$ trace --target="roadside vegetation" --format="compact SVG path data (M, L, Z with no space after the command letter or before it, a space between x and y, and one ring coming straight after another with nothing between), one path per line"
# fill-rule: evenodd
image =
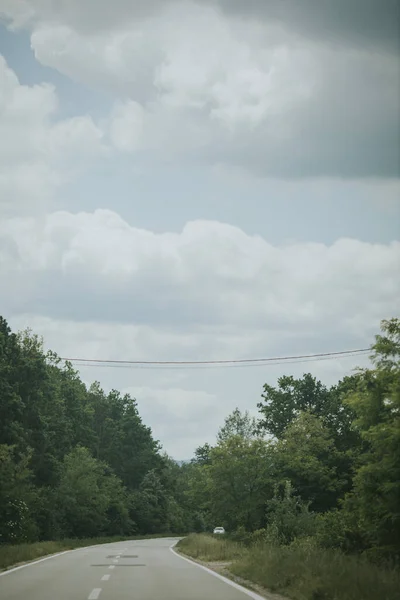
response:
M400 558L400 319L382 321L382 330L371 346L371 368L356 371L329 387L308 373L297 379L288 374L264 385L256 419L237 409L225 419L214 443L198 447L192 461L179 464L164 453L139 414L136 400L115 390L105 393L97 382L87 387L69 362L65 364L52 352L44 352L42 342L33 332L12 333L5 320L0 318L0 556L7 565L69 546L76 540L165 534L206 533L221 525L229 534L221 539L203 535L185 538L180 549L199 559L231 563L231 572L300 600L394 599ZM33 544L26 556L23 544Z
M361 556L349 556L338 550L322 549L308 539L285 546L274 545L266 541L261 541L259 533L253 540L247 539L246 543L213 537L209 535L191 535L180 541L177 546L178 550L191 557L206 563L215 568L215 563L223 563L224 571L260 586L265 589L295 600L375 600L379 599L398 600L400 587L400 575L397 568L377 566Z

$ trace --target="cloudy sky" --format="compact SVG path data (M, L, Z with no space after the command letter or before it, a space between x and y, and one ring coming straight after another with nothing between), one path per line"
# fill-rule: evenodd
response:
M201 360L267 357L344 350L369 346L381 320L398 314L400 291L400 154L398 41L399 4L392 0L139 0L0 0L0 311L15 329L32 326L60 356L132 360ZM143 418L173 457L189 458L197 444L212 441L225 416L237 406L255 412L264 382L274 384L279 374L311 371L329 385L365 360L352 357L347 359L252 368L168 369L81 368L84 381L99 380L104 387L129 391L137 398Z

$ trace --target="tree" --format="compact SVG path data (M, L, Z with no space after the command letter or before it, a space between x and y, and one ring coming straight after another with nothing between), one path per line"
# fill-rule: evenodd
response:
M22 425L22 417L24 405L18 390L18 376L21 357L21 352L16 335L12 333L5 319L0 316L0 396L1 400L0 405L0 444L16 445L21 445L23 440L24 433Z
M129 490L137 489L147 472L153 469L161 469L163 463L159 452L160 446L158 442L153 439L151 429L144 425L138 411L136 400L127 394L122 396L118 391L113 390L106 396L97 382L89 388L89 399L93 417L93 428L95 435L91 448L95 456L107 462L121 479Z
M88 449L79 446L74 449L64 458L60 481L57 491L58 503L63 529L66 535L70 537L92 537L106 533L127 532L131 524L129 519L127 506L124 506L125 493L121 482L104 463L92 457Z
M286 545L301 537L308 537L316 534L316 523L315 514L309 511L309 504L303 501L301 497L295 494L290 481L286 481L279 485L274 486L274 497L268 502L267 509L267 517L268 523L266 529L266 538L269 542Z
M297 418L287 427L280 440L277 441L274 447L274 460L276 481L281 482L289 480L300 497L309 504L313 511L322 512L334 507L342 493L346 482L338 478L337 466L340 462L340 454L335 447L334 442L329 431L324 425L321 419L309 412L301 412Z
M195 456L192 460L192 462L202 465L210 464L210 456L211 448L210 444L206 443L202 446L199 446L195 451Z
M168 495L158 475L155 470L151 470L146 474L137 491L132 496L132 505L134 520L138 525L140 533L162 533L168 530Z
M355 462L363 449L363 443L358 430L353 425L355 414L353 408L344 401L347 395L357 388L360 375L356 374L345 377L334 386L328 388L310 374L305 374L302 379L296 379L291 376L279 377L277 389L268 385L264 386L263 402L257 405L262 416L258 427L279 439L285 437L287 429L305 412L318 418L329 434L335 448L335 465L337 477L341 484L343 493L351 490Z
M349 395L347 402L356 415L355 424L367 446L366 451L360 456L354 480L354 490L346 497L345 510L356 517L357 526L363 537L363 543L379 555L400 557L400 319L392 319L382 322L382 330L385 335L377 335L372 357L375 368L361 371L361 378L356 392Z
M15 446L0 445L0 543L15 543L35 540L38 533L33 513L35 498L35 491L32 482L32 472L29 468L32 453L19 454Z
M0 532L4 539L56 539L60 537L120 533L131 533L136 529L129 512L142 511L142 526L156 531L157 527L178 529L190 527L192 512L186 515L188 500L186 489L187 473L173 461L161 456L159 443L154 439L150 428L143 423L138 411L136 400L115 390L106 394L97 382L88 389L70 363L64 362L53 352L44 353L42 340L29 329L15 336L4 319L0 317L0 408L1 482L0 501L4 527ZM151 521L145 502L156 499L157 510L163 510L158 520ZM144 501L140 505L130 506L138 493ZM156 479L161 485L157 492Z
M217 442L222 443L234 436L238 436L245 439L253 439L257 434L257 428L256 419L251 417L248 411L242 413L237 407L225 420L224 425L219 430L217 437Z
M267 499L272 495L271 473L272 469L272 463L269 443L261 439L250 439L239 436L232 436L221 442L211 450L211 464L206 468L209 479L208 486L210 502L210 512L215 522L226 526L228 530L234 530L241 526L248 530L252 530L262 527L265 520L265 508Z
M277 389L267 384L264 385L263 401L257 405L262 416L259 426L268 433L278 438L282 437L286 429L295 419L301 412L305 411L320 416L324 413L324 407L328 404L329 391L323 384L310 374L304 374L302 379L296 379L292 376L283 376L278 379L278 387Z

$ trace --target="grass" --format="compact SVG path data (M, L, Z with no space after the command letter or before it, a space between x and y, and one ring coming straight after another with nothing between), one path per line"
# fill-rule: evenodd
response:
M222 540L204 535L191 535L178 543L179 550L188 555L209 562L220 560L231 561L229 568L231 573L271 591L281 594L293 600L400 600L400 574L398 570L381 568L358 556L349 556L337 551L332 551L305 544L299 544L287 547L275 547L259 543L247 548L226 539Z
M241 558L246 553L246 549L240 544L226 539L222 539L203 534L191 534L178 542L177 547L184 553L196 559L208 562L226 562Z
M99 544L105 544L127 540L140 539L147 539L163 537L171 537L172 534L155 534L153 535L134 536L126 537L121 536L78 539L65 539L58 541L48 541L29 543L25 543L12 545L10 544L0 545L0 569L5 569L22 563L40 558L44 556L68 550Z

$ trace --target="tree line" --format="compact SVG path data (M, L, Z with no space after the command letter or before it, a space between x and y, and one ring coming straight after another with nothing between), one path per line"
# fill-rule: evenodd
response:
M237 409L225 419L214 444L198 447L191 462L180 465L166 455L141 419L135 399L114 390L106 394L97 382L86 388L75 369L51 352L44 353L41 340L30 331L13 334L4 319L0 319L0 541L4 543L68 537L198 532L221 525L242 541L262 539L273 544L290 544L300 540L353 553L365 552L373 559L400 558L400 319L382 321L382 330L371 347L372 368L358 370L329 388L309 373L298 379L290 376L280 377L275 387L266 383L258 406L259 419Z
M188 493L193 506L200 506L209 526L213 523L221 524L243 541L262 539L270 543L287 545L301 541L353 553L365 553L372 559L400 559L400 319L382 321L382 331L371 348L372 368L358 370L329 388L308 373L299 379L289 376L280 377L275 388L265 383L261 400L258 404L260 418L256 420L238 410L228 417L219 432L215 446L205 445L196 450L196 457L189 468Z
M193 529L192 516L185 512L179 500L181 492L178 483L180 468L174 461L162 452L150 429L141 420L135 398L114 390L106 394L97 382L87 388L70 363L64 363L52 352L44 353L41 339L29 330L17 334L12 333L5 319L0 318L0 542L4 543L106 535L126 535L185 531Z

